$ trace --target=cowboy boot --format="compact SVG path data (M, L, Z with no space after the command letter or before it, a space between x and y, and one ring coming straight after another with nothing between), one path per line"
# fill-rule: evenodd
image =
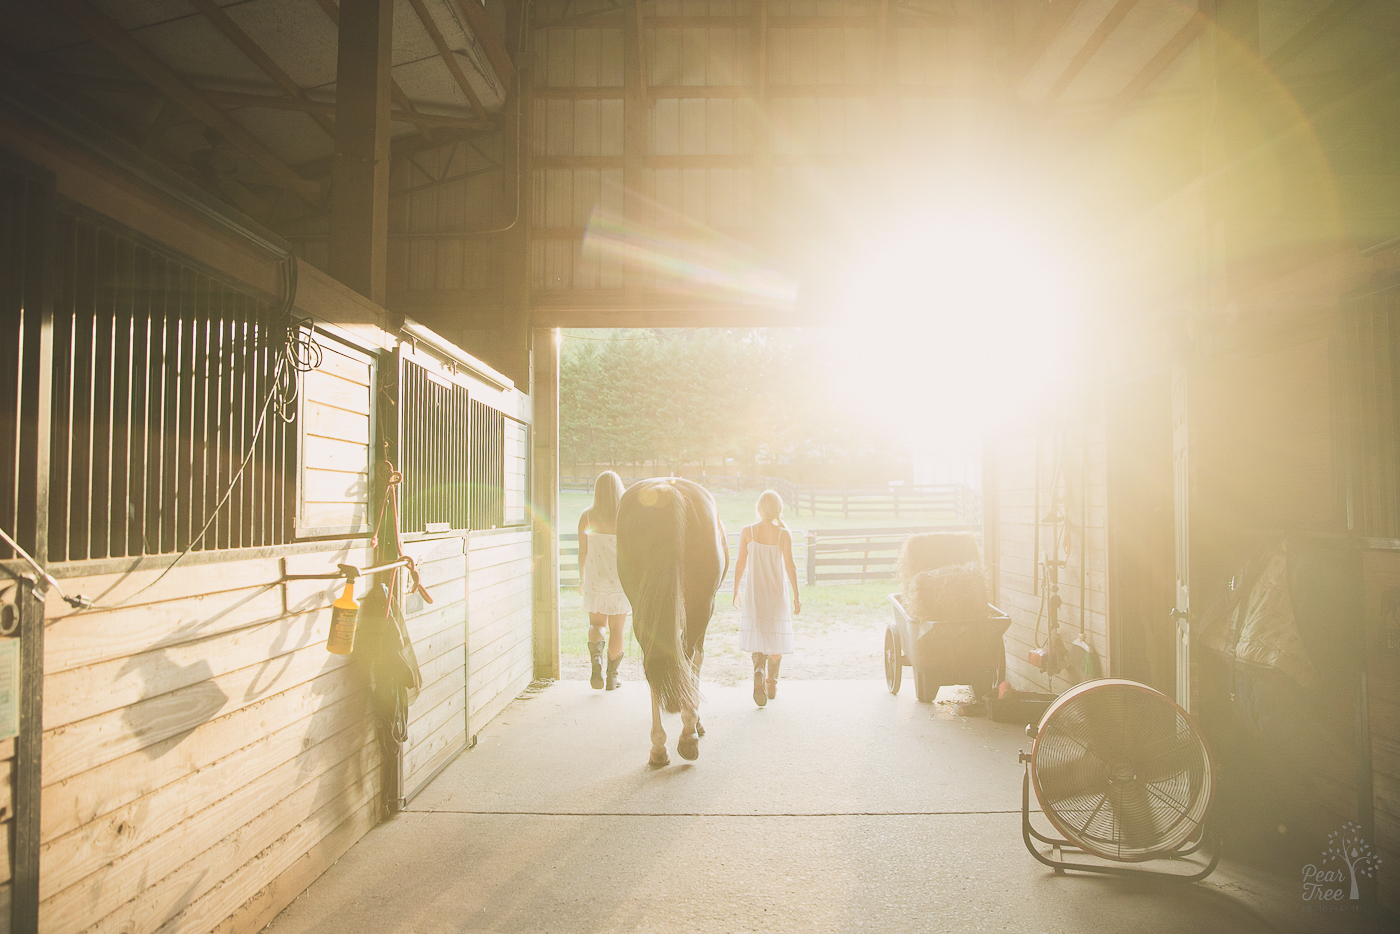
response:
M624 656L620 655L617 658L608 658L606 680L606 690L616 690L620 685L620 678L617 671Z
M765 673L764 656L760 653L753 653L754 668L753 673L753 699L758 707L765 707L767 700L765 685Z
M591 671L590 684L593 689L604 689L604 679L602 670L606 641L601 641L588 643L591 662Z

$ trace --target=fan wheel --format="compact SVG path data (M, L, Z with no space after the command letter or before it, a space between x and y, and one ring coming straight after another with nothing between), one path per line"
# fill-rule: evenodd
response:
M1095 855L1117 861L1140 861L1177 853L1200 835L1213 797L1214 773L1210 753L1189 715L1164 694L1137 682L1115 679L1088 681L1070 689L1052 704L1040 722L1031 761L1031 779L1043 812L1057 830L1071 843Z
M890 626L886 632L884 650L884 663L887 686L891 694L898 694L902 683L902 674L903 662L898 634L894 628Z

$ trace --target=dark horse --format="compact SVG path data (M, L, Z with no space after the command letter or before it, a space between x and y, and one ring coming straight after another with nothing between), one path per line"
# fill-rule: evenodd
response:
M643 653L643 668L652 693L651 765L658 766L669 764L660 710L682 713L682 728L676 752L687 761L699 758L698 735L704 732L698 723L698 673L703 657L703 639L714 608L714 597L728 569L727 541L711 493L694 482L676 478L657 478L637 482L624 493L617 512L618 575L633 610L633 628Z

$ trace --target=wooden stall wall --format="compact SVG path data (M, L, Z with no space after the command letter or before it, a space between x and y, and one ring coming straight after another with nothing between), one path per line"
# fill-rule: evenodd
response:
M1106 672L1110 661L1107 623L1106 472L1103 420L1094 418L1053 430L1029 431L990 442L990 482L995 484L992 537L996 543L994 591L998 606L1014 619L1005 636L1007 681L1017 690L1058 693L1087 677L1084 671L1065 670L1053 675L1035 668L1027 654L1047 643L1049 588L1042 559L1054 553L1055 525L1044 521L1057 508L1065 521L1060 524L1060 560L1067 562L1059 571L1059 635L1066 648L1080 634L1097 656L1100 670Z
M532 604L533 532L529 526L474 533L469 542L468 638L471 649L468 664L469 695L466 715L473 731L490 720L528 685L533 677Z
M1382 858L1377 877L1379 901L1394 911L1400 911L1400 469L1400 288L1396 275L1400 270L1400 248L1378 251L1372 258L1373 279L1344 297L1343 306L1343 359L1350 371L1350 397L1346 406L1350 477L1349 516L1363 549L1361 557L1364 599L1365 702L1369 723L1367 776L1370 780L1374 813L1372 828L1363 826Z
M440 339L431 346L423 340L404 341L399 349L397 464L405 474L401 491L405 550L416 562L433 602L400 586L403 611L422 674L422 689L408 712L408 735L402 751L401 794L409 800L469 743L473 735L524 687L512 662L523 655L531 672L532 564L524 494L526 477L529 399L481 361ZM527 546L523 555L499 552L493 545L523 536ZM501 616L497 597L517 598L523 593L524 603ZM524 613L525 629L514 628L517 610Z
M378 820L378 748L363 686L351 660L326 652L331 602L339 589L324 582L279 582L284 573L325 573L341 561L367 567L372 555L360 544L280 557L215 560L178 568L156 584L160 570L85 574L80 567L61 568L73 592L107 595L98 609L76 612L52 595L47 606L41 925L46 932L256 931ZM154 583L132 600L123 598Z
M419 697L409 709L408 737L403 746L402 780L404 796L409 800L454 756L466 746L469 734L466 712L468 647L467 616L468 579L467 540L465 534L405 543L405 551L413 557L432 596L431 605L415 592L404 596L403 611L423 679Z
M296 521L298 535L305 537L369 534L370 530L370 481L368 469L375 412L376 361L372 355L325 334L317 339L322 352L321 366L306 375L303 387L300 484Z
M1379 900L1393 911L1400 911L1400 549L1369 550L1362 555L1365 587L1367 705L1370 725L1369 748L1374 811L1373 827L1362 827L1382 859L1376 875Z
M14 739L0 740L0 809L0 844L3 848L0 858L0 932L7 934L10 928L12 887L12 857L15 826L12 788L15 758ZM13 602L15 594L14 588L7 588L0 592L0 604Z

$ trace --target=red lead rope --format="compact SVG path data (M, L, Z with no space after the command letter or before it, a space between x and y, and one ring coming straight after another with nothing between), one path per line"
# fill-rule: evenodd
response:
M381 466L387 468L388 474L384 497L380 511L370 543L372 548L377 548L386 515L391 507L393 514L392 533L396 559L401 558L407 561L407 569L409 576L408 594L417 593L429 604L435 603L420 579L419 573L412 558L404 555L400 535L400 520L398 504L398 488L403 480L403 473L393 468L392 462L385 460ZM394 590L397 574L397 568L390 577L390 594Z

